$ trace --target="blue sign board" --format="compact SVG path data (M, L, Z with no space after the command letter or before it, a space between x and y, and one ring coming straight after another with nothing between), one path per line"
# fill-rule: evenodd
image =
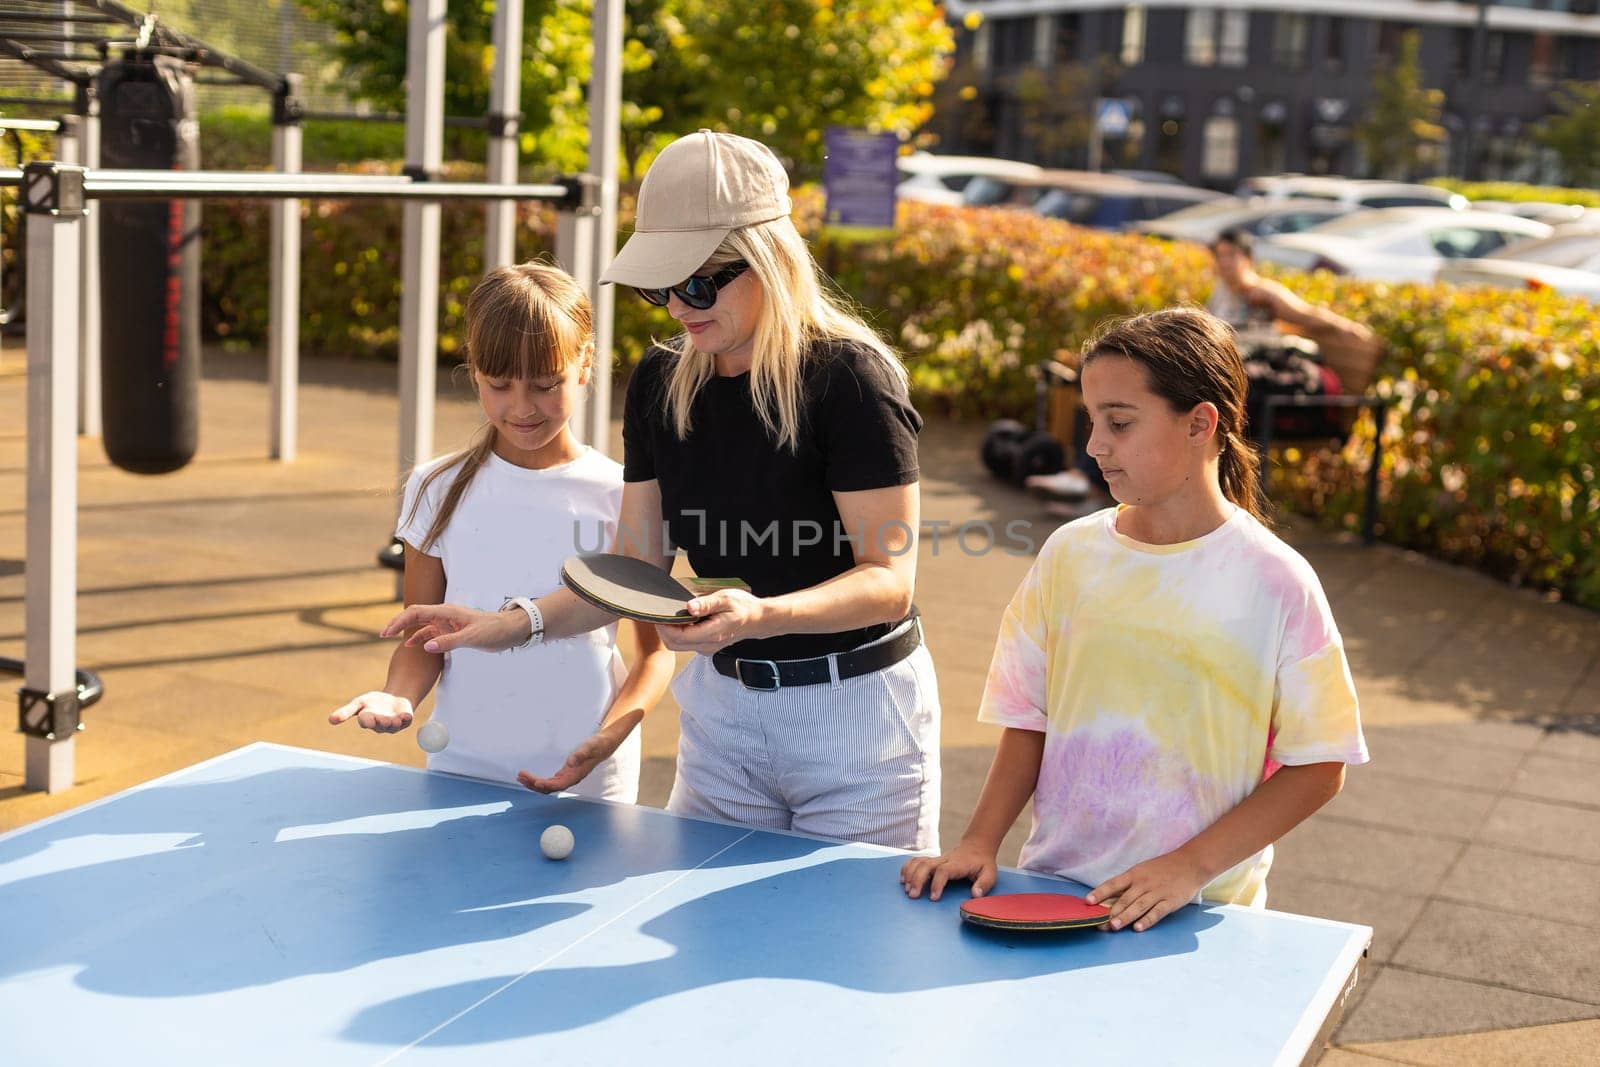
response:
M1131 109L1125 100L1113 98L1101 98L1097 104L1096 126L1101 134L1111 137L1126 137L1131 121Z
M896 165L900 141L894 133L874 133L861 129L845 127L829 127L825 136L824 182L826 193L826 223L831 226L892 229L895 221L895 189L899 179Z

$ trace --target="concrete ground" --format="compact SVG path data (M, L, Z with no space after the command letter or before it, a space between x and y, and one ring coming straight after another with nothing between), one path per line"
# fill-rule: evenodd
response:
M1295 522L1285 534L1316 565L1348 642L1374 762L1351 772L1344 794L1284 840L1270 882L1272 907L1370 924L1377 930L1370 962L1323 1064L1594 1064L1600 1048L1600 616L1394 550L1321 534ZM164 477L135 477L108 466L98 440L80 441L79 664L100 671L108 690L77 742L77 787L52 796L22 791L23 737L0 734L0 830L17 826L259 739L421 765L412 734L390 737L325 724L327 710L382 680L391 645L373 636L395 610L393 575L373 565L396 511L396 375L392 367L328 360L306 362L301 393L301 457L289 466L266 460L267 404L260 357L211 354L206 367L201 455L186 469ZM965 542L924 543L918 593L944 703L945 839L955 841L974 805L996 735L973 718L1001 611L1032 557L985 547L972 531ZM1035 543L1055 527L1034 501L989 479L976 459L981 427L933 421L924 433L924 517L949 523L1021 521ZM19 352L0 354L0 655L23 655L25 384ZM663 705L646 724L644 802L662 804L671 783L675 709ZM467 390L443 378L437 437L442 449L463 441L477 414ZM1003 858L1013 862L1025 828L1018 825Z

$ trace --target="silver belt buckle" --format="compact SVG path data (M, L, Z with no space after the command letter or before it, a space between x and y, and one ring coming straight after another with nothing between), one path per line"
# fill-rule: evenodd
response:
M746 689L760 691L777 691L781 685L777 663L771 660L762 660L735 658L735 675ZM746 666L764 668L768 673L770 684L757 684L761 676L757 674L757 682L753 682L746 674Z

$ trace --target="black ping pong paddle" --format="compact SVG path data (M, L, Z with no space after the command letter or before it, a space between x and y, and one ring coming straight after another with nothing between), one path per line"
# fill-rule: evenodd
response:
M583 600L608 612L635 620L661 624L688 624L695 621L685 607L694 594L666 572L644 560L614 553L595 553L571 557L563 563L561 577L564 584Z

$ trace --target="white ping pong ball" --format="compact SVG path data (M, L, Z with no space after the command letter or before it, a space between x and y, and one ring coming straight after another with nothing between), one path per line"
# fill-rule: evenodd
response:
M436 721L430 720L418 729L416 740L420 748L429 753L436 753L445 749L449 743L449 733L444 724Z
M563 860L572 852L574 845L574 837L571 831L563 825L556 824L548 827L541 834L539 844L544 855L551 860Z

